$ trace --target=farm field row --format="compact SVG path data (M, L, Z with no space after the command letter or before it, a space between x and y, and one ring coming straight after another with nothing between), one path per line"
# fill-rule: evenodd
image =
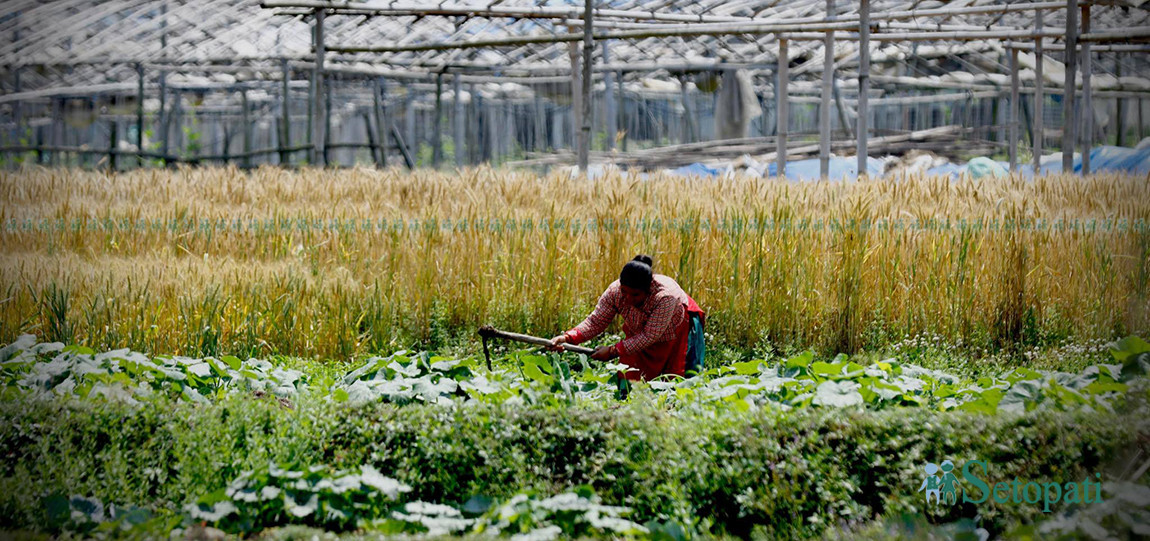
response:
M590 363L582 357L516 351L498 359L490 372L478 359L403 352L342 364L286 358L258 359L151 356L128 350L98 352L24 336L0 350L0 451L6 458L0 485L6 530L111 537L227 534L311 535L322 530L362 535L605 536L672 539L696 536L855 537L910 521L942 532L965 529L1004 534L1086 534L1094 524L1119 533L1143 527L1149 487L1129 475L1150 430L1146 422L1150 346L1134 336L1109 345L1110 362L1071 372L1020 369L959 376L890 358L869 362L856 357L820 358L809 352L787 358L734 363L685 380L626 384L617 377L618 366ZM1054 516L1043 512L1050 502L1000 501L924 507L918 489L923 462L985 460L992 481L1054 477L1077 482L1099 472L1096 491L1109 505L1053 502Z
M474 329L482 323L546 336L575 324L633 253L651 253L656 271L672 276L708 311L712 343L744 352L783 355L812 348L824 354L880 349L925 334L973 359L1150 333L1150 191L1141 177L1109 176L965 181L931 178L840 183L786 183L758 179L696 180L610 176L590 181L480 168L449 174L435 172L195 169L117 174L35 169L0 173L0 244L0 342L11 342L24 332L89 347L199 356L286 356L357 358L408 347L437 350L474 344Z

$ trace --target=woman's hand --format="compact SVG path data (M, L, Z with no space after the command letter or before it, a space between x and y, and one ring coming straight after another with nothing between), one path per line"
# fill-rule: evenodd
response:
M568 337L564 334L555 337L550 340L551 345L547 347L548 350L553 351L560 352L564 351L562 344L568 343Z
M592 353L591 358L598 361L610 361L618 356L614 346L600 346Z

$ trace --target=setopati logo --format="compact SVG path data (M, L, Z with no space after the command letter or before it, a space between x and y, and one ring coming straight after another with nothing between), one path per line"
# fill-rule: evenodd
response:
M917 491L925 493L926 504L952 505L960 500L965 503L981 504L991 499L998 503L1012 503L1043 504L1043 512L1051 513L1051 506L1060 503L1102 503L1101 486L1101 475L1096 472L1094 481L1088 477L1080 481L1060 482L1048 482L1026 481L1015 478L1011 481L989 482L989 470L987 461L975 460L966 462L960 470L949 460L945 460L939 465L928 463L922 468L926 475Z

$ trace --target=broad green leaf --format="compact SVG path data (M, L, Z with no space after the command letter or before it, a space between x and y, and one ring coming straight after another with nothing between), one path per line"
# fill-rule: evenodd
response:
M859 390L859 384L852 381L824 381L817 386L812 404L831 407L846 407L862 405L864 400Z
M1115 359L1119 362L1124 362L1132 356L1150 352L1150 344L1138 337L1131 335L1116 342L1110 346L1110 352Z
M239 358L234 356L226 355L219 359L226 364L230 368L237 371L241 368L242 364Z

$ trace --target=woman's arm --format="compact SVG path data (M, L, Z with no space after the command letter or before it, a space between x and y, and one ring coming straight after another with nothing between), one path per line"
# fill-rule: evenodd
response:
M574 328L563 334L567 339L567 343L578 344L594 338L605 330L617 314L617 297L619 293L617 286L613 283L600 297L594 310L585 320Z
M641 331L619 342L616 346L617 353L625 355L637 353L658 341L666 332L670 328L675 311L683 305L674 296L667 296L661 299L650 315Z

